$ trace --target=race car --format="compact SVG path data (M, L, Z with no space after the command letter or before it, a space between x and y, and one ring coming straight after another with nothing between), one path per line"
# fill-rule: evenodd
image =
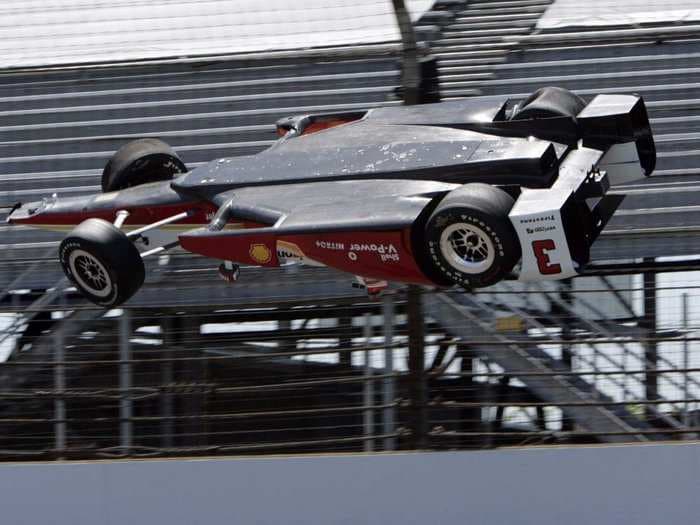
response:
M375 291L383 281L446 287L458 285L469 289L486 287L512 276L524 281L562 279L578 275L589 261L590 247L625 196L608 192L610 185L652 174L657 157L645 105L640 96L600 94L587 101L564 89L547 86L519 102L503 97L478 97L414 106L383 107L365 111L295 116L277 121L278 140L266 150L254 155L219 159L190 170L168 145L156 139L142 139L123 146L103 169L101 194L76 197L50 197L38 202L17 203L7 221L42 228L71 230L61 243L57 255L67 276L87 299L103 307L114 307L131 298L145 281L144 258L176 247L223 261L219 271L229 282L238 279L240 265L275 266L295 262L332 267L354 275Z

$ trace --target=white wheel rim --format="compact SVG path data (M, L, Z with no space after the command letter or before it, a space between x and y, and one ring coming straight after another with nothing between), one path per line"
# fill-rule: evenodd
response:
M480 274L489 269L495 260L495 248L490 236L480 228L472 224L464 223L455 223L444 229L440 238L440 249L447 262L454 268L464 273L473 274Z
M106 298L112 293L113 285L109 273L102 263L95 257L91 254L81 249L76 249L70 253L68 264L72 275L75 279L78 285L86 291L99 298Z

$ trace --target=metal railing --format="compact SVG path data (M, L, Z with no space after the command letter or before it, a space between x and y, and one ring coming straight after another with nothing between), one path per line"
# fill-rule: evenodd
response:
M183 311L142 308L107 313L85 309L77 321L71 316L31 321L33 336L23 338L24 350L0 366L0 459L72 458L338 451L361 451L456 448L486 448L510 445L584 442L695 439L700 431L700 365L694 351L698 344L694 289L676 290L685 321L646 334L629 330L630 318L619 321L620 331L592 320L571 319L572 311L523 309L508 303L510 294L531 294L529 304L551 298L553 291L524 290L513 284L481 294L443 293L417 290L411 295L400 290L378 303L359 298L300 303L266 308L223 305L209 309L187 308ZM659 360L653 364L639 357L645 344L652 342L659 347ZM432 308L442 298L456 305L457 316ZM644 397L644 384L656 381L659 397ZM613 293L602 288L572 293L579 300L589 294ZM574 358L568 368L560 358L564 343ZM564 326L571 332L565 341L560 334ZM59 303L50 310L63 311ZM425 321L416 325L417 314Z

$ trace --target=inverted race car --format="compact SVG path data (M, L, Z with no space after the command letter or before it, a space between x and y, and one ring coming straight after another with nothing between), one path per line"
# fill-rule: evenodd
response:
M59 246L58 257L67 276L87 299L106 308L119 305L134 295L145 280L144 258L175 247L223 261L219 272L229 281L237 279L239 265L277 266L291 262L330 266L355 275L375 290L382 280L438 286L486 287L512 275L523 281L570 278L583 271L593 243L624 197L606 192L611 184L650 175L656 163L655 148L643 98L631 95L597 95L587 102L563 88L542 88L518 103L500 97L480 97L417 106L377 108L366 111L288 117L277 122L278 141L257 155L218 159L190 171L171 148L157 139L140 139L121 148L104 168L101 194L77 197L56 197L16 205L7 220L12 224L71 230Z

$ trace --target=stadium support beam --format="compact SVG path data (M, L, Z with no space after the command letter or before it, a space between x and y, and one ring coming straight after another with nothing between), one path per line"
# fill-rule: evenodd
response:
M198 318L194 316L183 316L182 321L183 335L181 341L184 355L195 360L191 363L180 362L178 377L194 385L206 383L206 378L208 374L208 361L206 353L202 352L201 326ZM182 400L183 413L190 416L183 421L182 429L186 446L206 446L208 437L208 419L201 417L205 412L206 395L198 388L192 395L184 396Z
M562 342L561 349L561 360L568 371L572 371L573 367L573 353L569 341L573 339L572 328L573 319L569 315L564 309L553 303L551 308L555 309L556 313L561 316L560 321L562 329L561 338ZM572 289L572 279L566 279L560 283L560 297L562 302L568 306L570 311L574 309ZM563 431L570 431L574 430L573 421L569 418L562 417L561 427Z
M469 345L462 342L457 344L457 351L460 357L460 371L464 376L464 382L461 389L458 389L456 393L456 400L467 403L477 400L484 401L486 390L486 384L475 380L473 375L476 371L475 362L476 357ZM460 410L460 419L459 428L461 432L469 433L480 432L482 423L482 408L478 406L466 406ZM460 445L469 448L479 447L481 438L471 437L466 437L461 439Z
M402 66L402 79L403 99L405 105L417 105L420 101L420 72L417 43L413 26L411 22L410 14L406 8L404 0L392 0L395 14L400 32L402 44L402 52L401 56Z

